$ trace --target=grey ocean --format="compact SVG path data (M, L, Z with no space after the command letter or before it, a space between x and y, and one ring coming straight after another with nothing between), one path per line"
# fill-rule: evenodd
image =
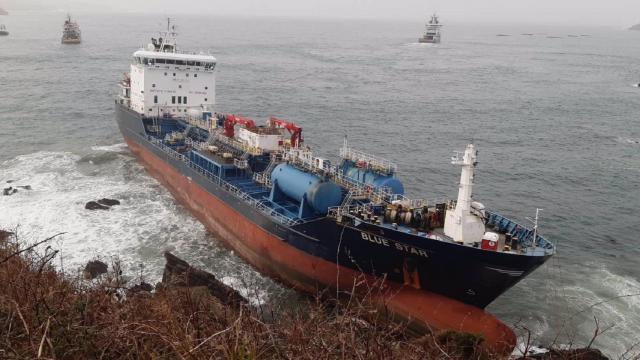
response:
M625 296L640 293L640 213L640 128L639 123L640 89L631 86L640 81L640 33L604 28L564 28L523 25L488 26L445 23L442 45L434 46L415 44L424 24L418 22L314 21L176 16L182 48L212 52L218 59L217 110L249 116L263 122L271 114L302 124L307 142L323 155L335 158L346 133L352 146L387 157L399 164L401 176L411 196L431 198L456 195L460 170L449 163L453 150L461 150L472 140L481 149L475 197L492 208L521 220L542 208L541 232L558 245L558 255L491 305L488 309L508 324L527 327L544 345L561 333L560 343L586 345L593 332L595 315L603 326L614 325L594 344L616 358L640 340L640 296ZM59 43L65 13L16 13L2 19L12 36L0 38L0 182L34 187L11 196L0 196L0 227L19 226L24 235L39 238L66 231L58 245L66 271L73 272L84 261L95 256L121 258L128 273L158 280L163 264L162 251L168 249L209 270L259 302L275 302L292 297L291 292L258 274L222 246L129 156L114 122L113 99L117 82L127 69L131 55L163 26L161 16L74 14L83 30L83 45L66 47ZM84 211L84 202L107 196L124 202L109 212Z

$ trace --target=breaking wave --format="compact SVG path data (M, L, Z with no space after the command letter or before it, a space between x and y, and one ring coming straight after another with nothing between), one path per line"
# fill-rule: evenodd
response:
M124 143L111 146L93 147L90 153L82 156L67 152L41 152L20 156L2 163L0 181L5 187L30 185L31 190L22 189L10 196L0 196L0 227L12 229L17 227L22 238L37 240L59 233L64 233L54 244L60 251L64 271L71 273L78 271L89 260L97 257L108 261L118 258L125 273L136 278L140 276L152 283L160 280L164 264L163 251L168 250L195 265L214 274L249 298L253 303L263 303L269 300L269 294L278 294L283 291L281 287L262 276L227 250L220 246L198 221L173 200L172 196L143 170L129 154ZM86 202L106 197L120 200L121 204L106 211L89 211L84 208Z
M623 144L627 144L640 145L640 138L621 137L617 137L616 140L618 142Z

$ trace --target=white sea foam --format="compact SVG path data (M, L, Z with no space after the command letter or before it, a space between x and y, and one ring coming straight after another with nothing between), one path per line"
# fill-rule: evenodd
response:
M549 317L554 313L553 309L560 310L559 315L560 319L554 319L554 325L550 326L544 337L549 342L557 337L557 341L564 343L571 343L573 347L586 346L591 339L596 325L594 317L598 319L600 330L608 329L605 333L599 336L594 343L594 347L601 349L610 356L618 357L637 342L637 336L640 332L640 295L640 283L635 279L613 273L602 265L592 264L585 264L589 269L589 273L585 276L574 274L582 279L575 285L564 287L558 290L558 295L551 298L557 303L549 307L548 312L544 317ZM550 343L544 343L539 345L548 346Z
M54 234L65 232L54 245L61 251L65 271L73 272L95 256L108 260L113 257L120 258L125 272L135 276L141 273L147 281L159 281L164 266L163 251L169 250L197 265L222 277L251 279L253 288L242 289L243 282L228 281L230 285L260 304L268 299L268 292L264 289L274 286L270 281L262 277L228 251L217 245L201 224L174 201L170 194L153 179L146 175L143 170L128 154L123 143L111 146L94 147L91 154L82 157L71 153L51 152L41 152L17 157L3 163L0 178L0 182L13 181L6 186L30 185L33 190L22 190L11 196L0 196L0 227L13 228L19 225L19 231L23 238L35 240L46 238ZM84 208L86 202L99 199L104 197L118 199L122 204L105 211L89 211Z
M640 138L621 137L617 137L616 140L617 142L625 144L633 144L637 145L640 144Z

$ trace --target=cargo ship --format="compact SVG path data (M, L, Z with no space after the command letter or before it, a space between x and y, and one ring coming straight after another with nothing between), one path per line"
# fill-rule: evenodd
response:
M427 43L436 44L440 43L441 39L441 32L442 24L440 24L438 16L435 13L431 18L426 25L425 32L422 37L418 39L419 43Z
M81 44L81 31L77 22L73 21L70 15L68 15L63 26L62 44Z
M271 117L262 125L250 118L215 111L215 82L216 58L209 54L183 52L178 50L174 28L168 23L166 29L146 47L133 53L130 70L119 83L120 89L115 101L117 124L129 148L150 174L157 179L196 217L227 246L260 271L300 290L311 292L326 288L348 291L382 283L386 296L376 296L376 301L394 316L407 321L415 329L452 329L482 334L490 346L509 351L515 343L513 331L483 309L500 295L540 266L554 254L554 245L538 233L537 225L526 227L484 206L471 198L478 151L472 143L450 161L461 168L458 199L430 201L408 197L391 161L353 149L345 137L337 162L316 155L304 142L302 127L294 122Z

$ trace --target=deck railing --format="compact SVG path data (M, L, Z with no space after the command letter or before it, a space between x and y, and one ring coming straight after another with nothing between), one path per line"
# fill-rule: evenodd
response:
M290 226L302 223L302 220L290 218L278 212L265 204L265 200L259 200L254 198L243 190L212 173L193 162L186 156L179 153L163 143L162 140L148 136L144 139L149 143L169 156L175 159L183 162L198 173L205 177L210 181L218 185L228 192L266 215L271 217L281 223Z
M512 234L513 237L517 237L519 243L522 248L532 248L539 247L548 250L554 251L554 245L543 237L538 234L537 235L534 243L534 231L531 229L521 225L512 220L494 212L486 211L486 224L495 227L499 232Z

